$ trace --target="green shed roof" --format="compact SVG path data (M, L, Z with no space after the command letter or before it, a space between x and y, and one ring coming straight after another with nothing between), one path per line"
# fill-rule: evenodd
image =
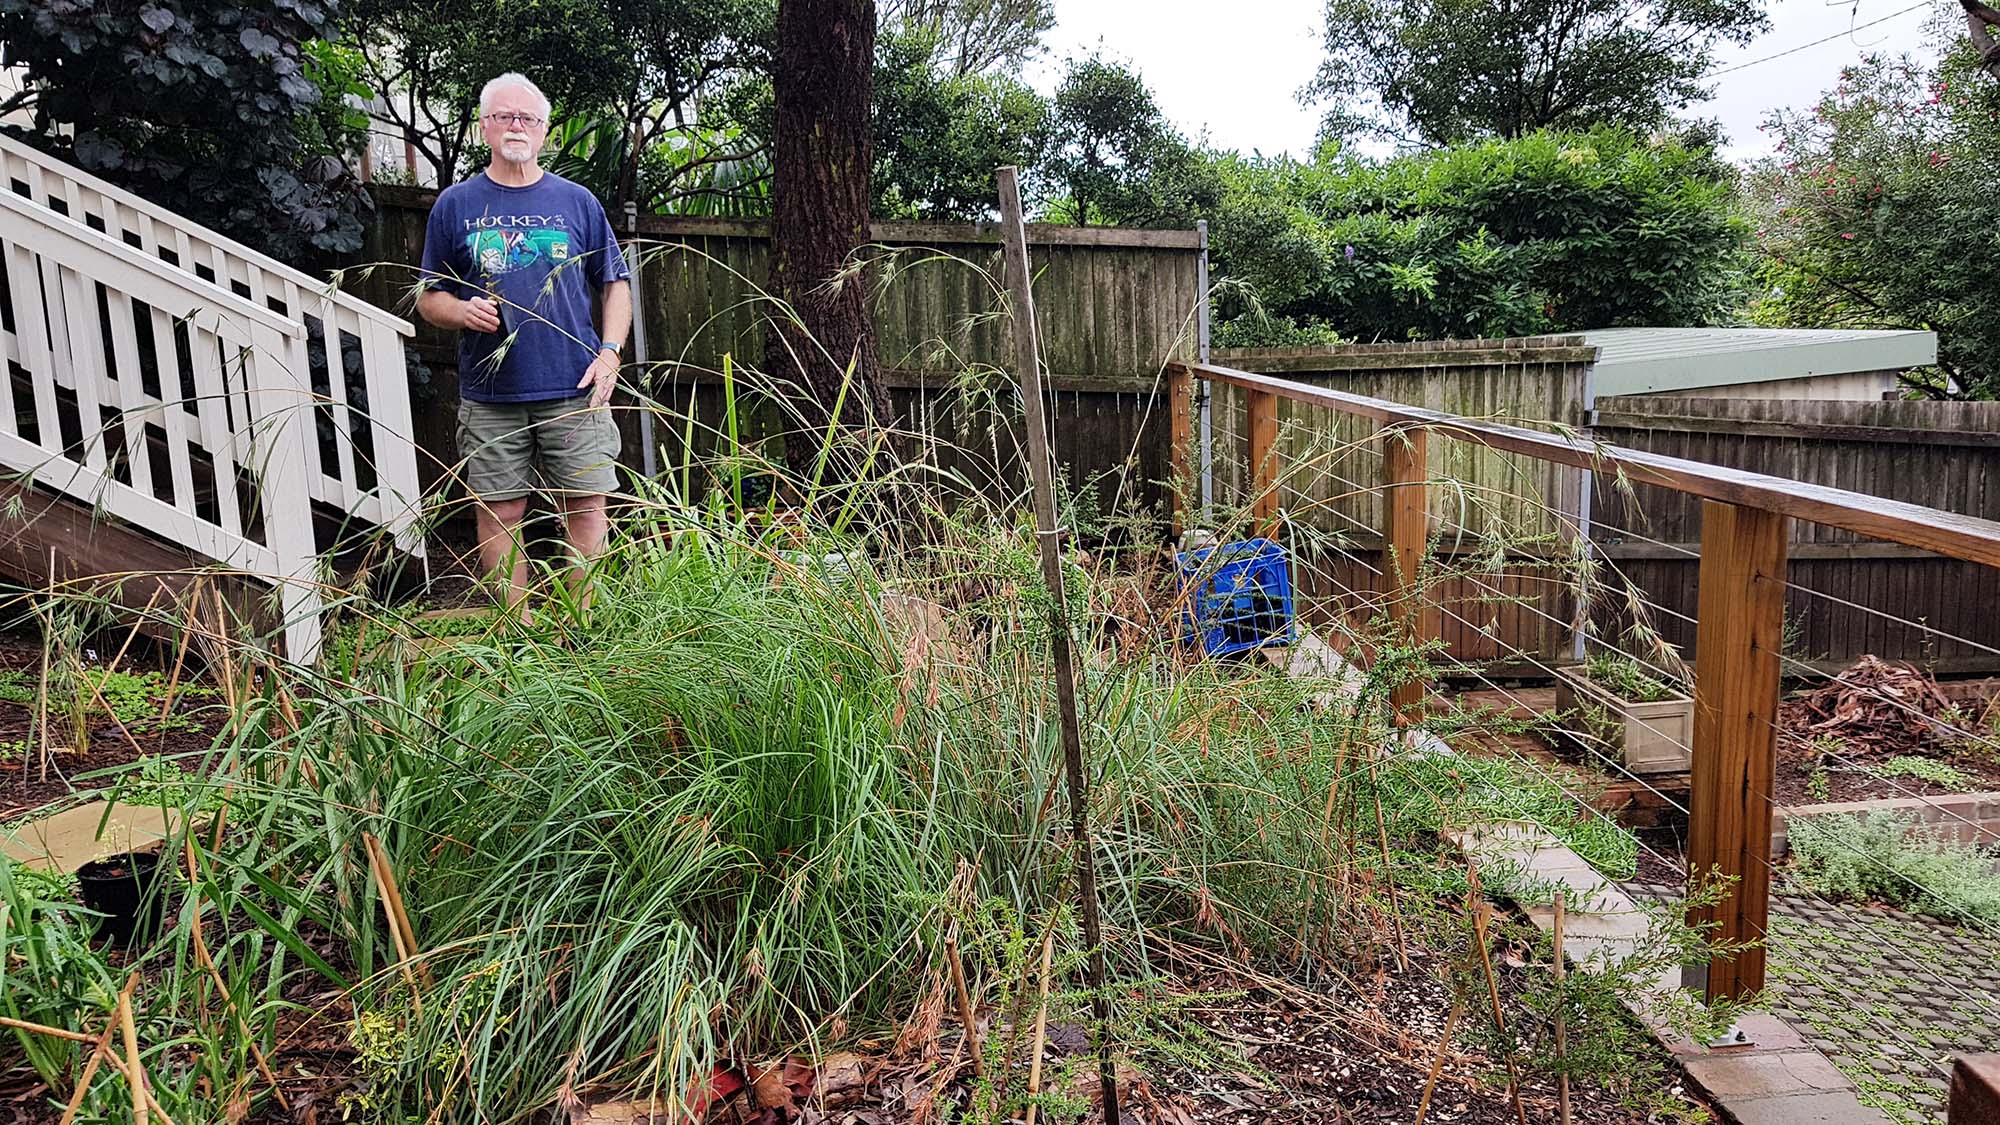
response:
M1599 347L1593 386L1595 396L1652 393L1871 371L1898 371L1935 363L1937 348L1935 332L1906 330L1819 330L1747 328L1638 328L1593 329L1580 333L1587 344Z

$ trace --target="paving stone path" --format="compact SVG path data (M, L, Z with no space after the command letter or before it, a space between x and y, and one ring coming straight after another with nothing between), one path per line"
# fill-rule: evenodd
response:
M1774 1013L1805 1032L1808 1040L1856 1083L1862 1101L1901 1125L1942 1125L1950 1062L1956 1055L2000 1050L2000 936L1884 907L1828 903L1781 887L1773 887L1768 983ZM1628 890L1658 898L1679 898L1679 888L1633 885Z

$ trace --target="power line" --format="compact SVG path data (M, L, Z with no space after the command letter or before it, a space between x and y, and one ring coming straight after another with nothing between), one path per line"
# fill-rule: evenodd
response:
M1838 33L1795 47L1730 67L1705 74L1703 78L1714 78L1752 67L1850 36L1856 32L1891 21L1911 12L1930 7L1929 0L1923 1L1867 23L1852 26Z

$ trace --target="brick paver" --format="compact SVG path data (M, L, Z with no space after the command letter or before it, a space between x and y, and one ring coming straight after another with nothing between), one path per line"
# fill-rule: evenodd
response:
M1878 906L1834 904L1779 886L1772 894L1768 989L1773 1013L1804 1030L1808 1040L1856 1083L1862 1100L1901 1125L1942 1125L1951 1061L1957 1055L2000 1050L2000 936ZM1676 898L1678 889L1632 886L1633 892Z

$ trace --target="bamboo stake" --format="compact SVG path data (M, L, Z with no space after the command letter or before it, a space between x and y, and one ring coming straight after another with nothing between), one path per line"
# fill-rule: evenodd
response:
M94 1041L93 1049L87 1058L71 1097L60 1120L58 1125L72 1125L98 1069L105 1056L111 1036L119 1025L115 1013L107 1017L103 1030ZM136 971L128 981L127 988L131 987L137 976Z
M116 1010L107 1016L104 1029L95 1041L95 1048L87 1060L76 1087L59 1125L71 1125L86 1095L91 1082L101 1062L111 1056L110 1038L120 1025ZM120 1000L127 998L135 988L139 979L139 972L133 969L121 990ZM116 1064L123 1070L123 1060Z
M1476 870L1468 864L1471 910L1477 948L1486 981L1496 1026L1504 1042L1507 1029L1489 949L1486 927L1486 905L1480 892ZM1527 1125L1513 1049L1508 1048L1503 1056L1509 1078L1508 1091L1521 1125Z
M192 941L198 964L208 973L226 1008L234 1017L251 1056L261 1075L269 1085L279 1107L289 1112L291 1106L245 1018L207 948L203 931L198 888L200 884L192 838L184 839L184 854L191 888L198 889L191 930Z
M135 1125L149 1125L149 1099L145 1075L139 1049L131 1003L132 997L129 990L120 993L117 1002L117 1017L125 1050L122 1061L131 1092Z
M1399 970L1408 973L1408 953L1391 853L1379 786L1376 782L1377 775L1375 754L1371 749L1369 760L1370 787L1374 802L1375 817L1384 867L1384 880L1388 888Z
M1060 534L1057 524L1029 259L1016 168L1004 165L997 172L999 202L1006 234L1005 245L1016 363L1023 397L1041 568L1051 603L1051 643L1071 812L1071 845L1076 851L1077 892L1085 944L1093 1020L1097 1028L1103 1120L1114 1125L1119 1119L1115 1071L1111 1053L1109 1000L1105 985L1105 956L1101 937L1092 840L1088 824L1088 781L1083 759L1076 698L1076 679L1062 569Z
M963 1030L963 1039L970 1052L975 1077L984 1077L982 1053L977 1032L976 1015L971 999L955 934L949 934L945 938L946 950Z
M1038 1005L1035 1027L1032 1039L1028 1088L1029 1105L1026 1112L1024 1125L1035 1125L1038 1105L1032 1100L1039 1094L1043 1055L1046 1041L1046 1028L1051 986L1053 950L1056 929L1053 918L1043 941Z
M1570 1082L1566 1067L1567 1055L1566 1012L1567 1002L1561 987L1566 975L1566 960L1564 948L1566 901L1565 891L1557 890L1554 897L1552 936L1553 948L1553 975L1558 987L1554 1021L1558 1071L1559 1125L1570 1125L1571 1117Z
M421 1015L421 1003L417 996L417 981L411 965L416 954L416 944L384 849L372 834L363 832L363 842L369 855L371 872L376 882L399 961L399 965L413 993L413 1006ZM429 984L427 968L424 983Z
M1440 1038L1438 1051L1431 1066L1415 1118L1414 1125L1422 1125L1430 1103L1435 1085L1440 1075L1446 1059L1451 1037L1462 1010L1462 999L1454 992L1452 1004Z
M66 1029L0 1016L0 1027L12 1028L26 1032L83 1043L94 1043L95 1039L90 1035Z
M201 602L200 594L203 580L197 579L190 592L187 620L180 631L180 639L166 688L161 701L161 707L158 719L163 723L174 702L178 689L186 655L193 642L193 631Z
M165 586L157 585L146 606L140 612L127 636L119 649L106 665L107 671L114 670L126 654L146 620L147 615L153 611Z

